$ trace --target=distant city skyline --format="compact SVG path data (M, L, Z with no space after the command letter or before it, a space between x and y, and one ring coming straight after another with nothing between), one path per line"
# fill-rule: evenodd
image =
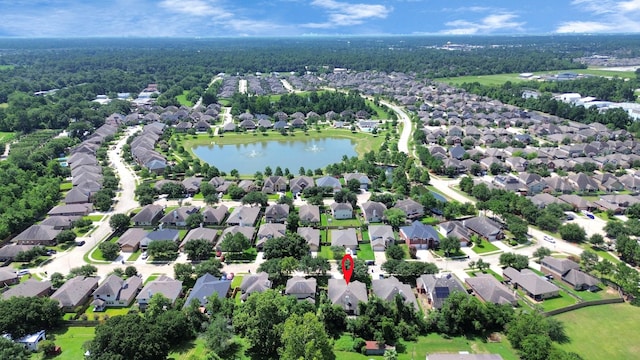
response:
M218 37L340 35L512 35L580 33L640 33L640 0L539 0L535 1L489 0L482 1L452 0L254 0L107 0L99 2L79 0L0 0L0 37Z

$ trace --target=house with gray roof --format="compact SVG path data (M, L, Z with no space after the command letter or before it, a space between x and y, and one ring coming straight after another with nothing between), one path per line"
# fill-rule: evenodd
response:
M359 302L368 302L367 289L364 283L357 281L352 281L348 284L342 279L329 278L328 283L328 297L332 304L342 307L348 315L359 315L359 311L358 306Z
M352 250L356 249L358 245L358 240L356 232L354 228L348 228L346 229L331 229L330 232L331 242L331 246L338 246L342 247L346 249L348 248Z
M315 180L315 182L316 186L321 187L329 187L333 189L334 193L339 191L343 188L340 182L337 178L330 176L325 176Z
M407 219L414 219L423 217L425 212L423 206L419 203L414 200L410 199L405 199L401 200L398 200L394 206L394 207L402 210L406 215Z
M73 228L73 223L77 220L81 217L73 216L49 216L42 221L39 225L52 226L56 230L67 230Z
M237 206L229 216L227 220L227 225L249 226L253 226L256 222L260 211L260 207L242 206Z
M16 284L19 280L18 276L16 272L13 268L7 267L0 267L0 286L6 286L4 287L14 284Z
M466 295L468 294L461 282L451 273L445 274L425 274L420 276L416 281L416 286L419 293L427 295L429 304L436 309L440 309L444 303L444 302L453 292L459 292Z
M148 233L149 232L141 228L129 228L120 236L116 243L120 246L121 251L126 252L133 252L137 251L140 246L141 241L147 236Z
M503 276L507 282L511 284L516 289L520 288L530 297L538 301L554 297L559 296L559 288L544 278L538 275L529 269L523 269L519 271L511 267L508 267L503 270Z
M309 245L310 251L315 252L319 251L320 247L320 230L310 227L298 227L297 234L301 236L306 240L308 245Z
M75 308L84 304L89 298L92 293L98 286L98 277L91 277L77 276L67 281L49 297L59 302L59 306L66 312L72 312Z
M385 219L384 212L387 210L386 205L380 202L368 201L361 205L366 222L373 223L381 222Z
M463 221L455 221L444 222L439 224L440 233L444 234L447 237L454 237L459 239L461 247L467 247L471 241L471 236L472 234L468 228L464 226Z
M419 249L430 249L437 248L439 244L439 239L440 237L437 231L432 226L424 224L421 222L416 220L408 226L401 227L399 234L401 239L409 246L414 246Z
M137 303L141 310L145 309L153 295L159 293L169 300L173 306L177 300L182 294L182 281L176 280L166 275L161 275L161 276L150 282L145 285L136 297Z
M194 240L201 239L205 240L211 244L211 249L212 251L216 243L217 237L217 230L215 229L201 227L197 227L190 230L179 245L179 250L182 251L184 250L184 246L190 241Z
M41 225L32 225L26 229L16 236L11 241L19 245L32 245L53 246L57 243L56 239L57 235L62 231L60 230L56 230L53 226Z
M88 203L91 201L90 195L86 193L79 188L75 187L73 188L67 192L63 201L65 204L69 204Z
M321 221L320 215L320 211L319 206L306 204L300 206L298 210L298 214L300 223L305 224L317 224Z
M395 235L391 226L389 225L369 225L368 229L371 245L373 251L385 251L387 246L395 243Z
M576 210L590 210L596 207L592 202L587 200L580 196L573 194L564 194L560 196L559 195L558 199L572 206Z
M13 243L0 247L0 262L10 262L21 252L27 251L35 247L37 245L20 245Z
M183 227L187 226L187 220L189 217L191 215L199 212L200 208L196 206L183 206L173 210L169 212L160 219L160 222L167 226Z
M349 219L353 218L353 208L351 204L349 203L341 203L335 202L330 205L330 207L333 218L338 219Z
M547 193L541 193L535 195L530 198L531 202L539 208L544 208L550 204L559 203L563 203L559 199L554 196Z
M574 190L580 192L593 192L599 190L598 183L589 176L583 173L579 173L577 174L569 175L567 179L569 183L573 186Z
M482 216L479 216L463 220L463 225L473 232L486 239L489 241L501 240L500 239L504 238L504 234L501 228L500 224L486 217Z
M395 276L391 276L383 279L376 279L372 280L372 292L378 297L386 301L393 301L397 295L400 295L407 305L412 305L417 312L419 309L416 298L410 285L402 283Z
M367 190L371 181L367 175L362 173L345 173L343 177L346 185L350 180L358 180L360 183L360 189L365 190Z
M285 291L285 295L292 296L296 297L296 299L309 301L315 303L316 294L317 288L317 281L315 277L306 278L295 276L287 280Z
M278 192L285 192L287 189L287 179L282 176L269 176L264 179L264 183L262 189L263 193L272 194Z
M264 272L260 272L253 275L244 276L240 285L241 295L242 302L244 301L253 293L260 293L265 291L271 288L272 284L268 277L268 273Z
M250 242L254 239L255 228L250 226L229 226L223 230L219 238L220 240L217 242L216 249L218 249L221 241L223 241L227 235L235 235L236 233L240 233L244 235Z
M314 186L314 179L308 176L300 176L298 177L294 177L294 178L290 180L290 189L292 193L294 196L301 192L305 189Z
M33 278L24 281L10 288L2 294L2 299L8 299L12 297L47 297L51 294L52 290L52 285L50 281L40 281Z
M231 285L231 281L226 279L221 279L207 273L197 279L194 286L190 291L185 301L184 308L190 306L193 301L198 301L201 307L205 307L209 302L208 298L216 294L219 299L227 298Z
M148 204L142 208L139 212L132 217L131 220L134 224L134 226L155 226L163 216L164 209L162 205L152 204Z
M285 236L286 232L286 225L279 223L265 223L260 226L257 234L256 247L261 250L262 248L267 241L274 238L279 238Z
M204 225L210 226L211 225L221 225L224 221L229 213L227 206L223 205L218 205L216 208L208 206L204 208L202 212Z
M561 279L574 287L574 289L579 291L584 290L596 291L601 289L597 285L601 283L598 279L580 270L580 265L577 263L568 259L560 259L549 256L545 256L541 261L541 271L546 274L550 274L556 278Z
M60 205L56 206L50 210L47 214L50 216L83 216L87 215L93 211L93 205L89 203L82 204L78 204Z
M465 282L482 301L497 304L510 304L516 307L517 303L517 299L514 292L501 283L491 274L478 274L474 277L466 278Z
M265 210L265 221L268 223L283 223L287 220L289 213L289 204L269 204Z
M114 274L107 277L96 289L92 294L94 300L92 304L95 308L95 311L102 311L109 307L128 307L133 301L138 293L142 288L143 283L141 278L138 276L133 276L126 279L126 280Z
M148 233L146 235L140 242L140 248L146 250L149 244L154 241L172 241L178 243L180 236L180 232L176 229L166 229L160 228L162 229L155 230Z
M200 184L202 183L203 179L202 177L187 177L189 178L185 178L182 182L182 186L183 185L187 194L192 195L197 194L200 190Z

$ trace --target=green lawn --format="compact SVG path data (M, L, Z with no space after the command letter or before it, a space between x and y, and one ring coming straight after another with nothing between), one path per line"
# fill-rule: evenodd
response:
M71 360L84 359L85 350L83 349L83 345L85 342L93 340L95 332L95 328L91 327L70 327L47 332L47 338L54 334L55 338L55 344L61 347L62 353L54 358L57 360ZM31 358L38 359L42 358L42 353L37 353Z
M144 283L145 285L150 282L156 279L162 275L163 274L157 273L153 273L155 274L151 274L147 279L145 279Z
M455 257L466 256L465 253L460 250L457 251L452 253L448 253L448 257ZM436 250L433 250L434 253L441 257L447 257L445 254L444 250L440 249Z
M208 352L205 346L204 338L200 337L196 339L181 345L177 348L173 349L169 354L168 358L178 360L184 360L205 359Z
M462 351L467 351L471 353L495 353L501 355L504 360L517 360L518 358L505 336L503 336L502 341L497 343L489 343L481 339L470 339L463 337L455 337L447 339L438 334L431 334L427 336L420 336L416 342L401 342L406 351L399 353L398 360L423 359L429 354L441 352L444 353L456 353ZM336 351L336 360L352 360L383 359L383 356L365 356L359 353L344 351ZM350 337L344 336L336 342L336 349L346 348L349 344Z
M241 275L235 274L235 275L231 283L231 290L233 290L235 288L240 286L242 282L243 279L243 275Z
M60 191L66 191L71 190L71 189L73 186L74 185L70 182L62 182L60 185Z
M637 326L640 322L640 309L625 303L608 305L592 306L554 316L559 320L563 322L570 340L568 343L559 345L564 350L576 352L586 360L617 359L634 359L640 351L640 333Z
M608 252L599 248L595 247L593 247L589 244L584 243L579 245L581 247L586 250L589 250L594 252L600 257L607 260L611 261L614 265L621 262L620 260Z
M184 105L190 107L194 106L192 102L187 100L186 97L189 91L185 90L184 90L182 95L178 95L176 98L180 105Z
M16 138L16 133L12 132L0 132L0 143L6 143Z
M330 260L334 259L333 258L333 253L329 245L323 245L325 246L321 246L320 250L318 254L318 255Z
M101 221L104 217L104 215L89 215L84 217L85 218L87 218L93 221L93 222L97 222Z
M140 249L135 252L131 254L127 260L128 261L135 261L141 256L142 252Z
M566 292L560 289L559 296L551 299L546 299L538 304L541 306L544 311L549 311L554 310L572 305L577 303L579 301L573 297Z
M94 320L96 314L102 320L106 314L109 318L110 317L121 315L126 315L132 307L114 308L108 308L104 311L100 312L95 312L93 306L89 306L85 312L89 320Z
M370 243L363 243L359 244L359 251L357 252L357 256L359 259L366 260L375 260L375 257Z
M321 226L332 226L355 227L360 227L361 223L358 218L335 220L332 216L325 214L321 214Z
M501 250L496 246L494 245L490 242L484 239L482 239L482 241L480 245L474 244L472 248L471 248L475 253L479 254L483 254Z

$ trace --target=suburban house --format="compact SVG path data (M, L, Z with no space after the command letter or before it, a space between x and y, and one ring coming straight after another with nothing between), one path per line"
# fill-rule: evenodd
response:
M254 225L258 217L260 211L260 207L240 206L234 208L233 212L229 216L227 220L227 225L250 226Z
M135 226L155 226L163 216L164 209L162 205L150 204L145 206L136 214L131 218Z
M84 304L90 297L92 293L98 286L98 277L90 277L78 276L66 281L66 282L50 296L50 298L58 301L61 308L66 312L72 312L77 307Z
M228 207L224 205L220 205L214 208L208 206L204 208L202 212L204 225L208 226L212 226L221 225L224 221L228 214Z
M330 176L326 176L316 179L315 182L316 186L321 187L328 187L332 188L334 193L339 191L343 188L340 182L337 178Z
M50 281L41 281L31 278L14 286L10 288L2 294L2 299L8 299L12 297L47 297L51 294L52 290L52 285Z
M310 227L298 227L297 234L301 236L306 240L311 252L316 252L320 250L320 230Z
M560 259L549 256L545 256L541 262L541 271L546 274L549 274L566 282L574 287L574 289L581 291L582 290L597 291L601 289L597 286L600 282L598 279L588 274L581 271L579 264L567 259Z
M365 219L367 223L374 223L381 222L385 219L384 213L387 209L383 203L379 202L368 201L362 204L362 208Z
M315 303L317 284L316 278L312 277L305 279L304 277L294 276L287 281L285 291L285 295L292 296L296 297L299 300L306 300Z
M134 276L130 277L125 280L114 274L108 276L92 294L94 300L92 303L95 311L103 311L108 307L127 307L131 304L138 293L141 289L143 284L142 279L138 276Z
M35 353L38 349L38 343L46 339L46 335L45 330L41 330L33 334L29 334L19 339L15 340L15 342L24 345L26 349Z
M295 196L300 193L305 189L314 186L314 179L308 176L300 176L298 177L294 177L294 178L290 180L290 189L293 195Z
M365 190L367 190L369 186L370 182L370 181L369 177L365 174L361 173L348 173L344 174L344 181L346 185L349 181L354 179L359 181L360 183L360 189Z
M145 309L153 295L157 293L161 294L166 298L170 300L171 304L175 304L176 301L182 293L182 281L177 280L162 274L161 276L145 285L136 297L137 303L141 310Z
M179 230L175 229L162 229L162 228L148 233L140 242L139 246L144 250L146 250L149 244L154 241L164 241L169 240L178 243L179 238L180 234Z
M346 249L356 250L358 244L358 240L356 232L354 228L349 228L345 229L334 229L330 230L331 246L338 246L342 247Z
M190 241L198 239L203 239L211 243L212 251L216 243L217 235L217 230L215 229L200 227L190 230L182 241L179 245L179 250L182 251L184 250L184 246Z
M149 232L141 228L129 228L122 234L116 242L116 244L120 246L120 250L124 252L128 252L132 253L138 250L141 242L147 235Z
M476 274L476 277L465 278L465 283L470 287L480 300L496 304L510 304L516 307L517 303L517 299L515 295L515 291L511 290L501 283L491 274Z
M300 223L305 224L315 224L319 223L321 219L320 216L320 211L319 206L315 205L310 205L306 204L299 207L298 212Z
M417 291L422 294L427 294L429 304L435 309L439 309L443 306L444 302L452 293L457 292L468 294L461 282L451 273L445 274L424 274L419 277L416 282Z
M349 203L341 203L335 202L330 205L330 206L333 218L337 220L340 219L349 219L353 218L353 208L351 204Z
M56 239L57 235L62 231L60 230L56 230L53 226L41 225L32 225L26 229L16 236L11 241L19 245L32 245L51 246L55 246L57 242Z
M208 298L214 295L221 299L225 298L229 292L231 284L231 280L217 278L210 274L206 273L197 279L195 285L190 291L186 299L184 306L186 309L195 300L199 301L199 306L205 307L208 303Z
M198 177L188 177L183 180L182 183L185 189L185 192L190 195L194 195L200 191L200 184L202 183L203 179L204 178Z
M81 218L80 217L72 216L50 216L41 221L40 225L52 226L56 230L67 230L72 228L75 221Z
M282 176L270 176L265 178L262 190L265 194L266 193L270 194L278 192L285 192L287 189L287 179Z
M411 199L405 199L403 200L398 200L394 206L394 208L398 208L405 212L408 219L413 219L420 218L424 216L424 207L419 203Z
M447 237L454 237L459 239L461 247L465 247L468 246L471 240L471 233L469 229L463 225L462 221L448 221L439 224L440 232Z
M260 272L253 275L248 275L243 277L242 282L240 286L241 292L241 298L243 301L247 299L250 294L255 293L260 293L265 291L271 288L272 284L268 277L268 273L264 272Z
M286 232L286 225L278 223L265 223L259 226L257 235L256 246L260 250L268 240L275 238L279 238L285 236Z
M395 243L395 235L391 226L389 225L369 225L368 228L371 245L373 251L385 251L387 246Z
M185 206L173 210L162 217L160 221L166 226L183 227L187 226L187 220L190 215L194 214L199 212L199 207L193 206Z
M437 248L439 244L439 234L432 226L424 224L416 219L411 225L402 227L401 226L399 234L401 239L409 246L414 246L419 249L430 249Z
M338 305L343 308L348 315L359 315L358 302L368 302L367 289L364 283L357 281L352 281L348 284L342 279L329 278L328 283L328 295L329 299L333 305Z
M36 245L28 245L8 244L0 248L0 262L10 262L16 257L18 253L32 249Z
M538 275L529 269L523 269L519 271L511 267L508 267L502 271L506 282L511 284L515 289L520 288L530 297L538 301L554 297L559 296L559 288L544 278Z
M219 247L220 242L224 240L227 235L234 235L237 233L242 233L245 237L251 241L254 237L255 229L254 227L246 226L232 226L225 228L220 236L221 240L217 242L216 248L220 248Z
M406 304L412 305L417 312L419 309L416 298L410 285L402 283L395 276L391 276L383 279L374 279L372 282L372 290L373 294L386 301L393 301L397 295L400 295Z
M90 196L79 188L75 187L73 188L67 192L63 201L66 204L70 204L87 203L91 201Z
M270 204L265 210L265 221L268 223L283 223L286 221L289 214L289 205L285 204Z
M17 274L15 270L13 268L7 267L0 267L0 286L4 287L18 283L19 279Z
M501 229L501 226L496 222L483 216L479 216L463 220L463 225L474 233L490 241L500 240L504 238L504 234Z
M50 216L85 216L93 211L93 205L89 203L79 204L60 205L56 206L47 213Z

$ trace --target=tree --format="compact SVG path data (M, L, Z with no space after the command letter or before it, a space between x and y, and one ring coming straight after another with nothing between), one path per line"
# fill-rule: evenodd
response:
M462 191L468 194L472 192L474 185L473 179L472 178L468 176L463 176L465 177L462 177L459 183L459 186Z
M232 198L230 199L237 200L242 199L245 195L245 190L235 184L231 184L228 188L227 190L227 194Z
M105 260L112 261L116 259L119 255L120 251L120 247L115 243L109 241L105 241L101 243L98 247L102 253L102 255Z
M571 242L576 243L584 242L586 238L586 234L584 229L580 225L573 223L569 223L561 226L558 230L563 240Z
M396 350L394 349L386 349L383 355L384 360L397 360L398 358L398 354Z
M73 230L62 230L56 237L56 239L57 243L62 244L71 242L75 241L75 240L77 236Z
M63 285L65 281L64 275L58 272L54 272L50 277L50 280L52 284L52 288L56 289Z
M347 181L347 187L351 192L355 193L359 193L361 189L360 188L361 185L359 180L357 179L351 179Z
M533 256L538 260L536 261L541 262L544 257L547 256L551 255L551 250L545 247L540 247L534 251Z
M540 334L532 334L527 336L523 339L521 344L519 353L522 360L546 360L548 359L551 346L551 341L548 335Z
M210 241L203 239L194 239L187 242L184 246L184 251L187 255L189 260L196 261L204 260L210 258L213 252L213 247Z
M114 233L120 233L124 231L128 228L130 223L130 219L129 215L123 214L113 214L109 220L109 224L111 228Z
M127 277L131 277L139 275L138 274L138 272L135 266L130 265L125 268L125 274Z
M504 267L512 267L518 270L524 269L528 267L528 257L524 255L521 255L513 253L502 253L499 258L499 264Z
M93 197L93 203L96 209L100 211L106 212L111 208L113 196L110 195L111 190L103 189L96 193Z
M240 350L240 344L233 340L234 333L232 328L229 324L227 319L219 314L215 314L210 321L210 324L207 328L205 335L205 342L207 347L222 359L228 359L235 358L235 354Z
M30 360L31 356L30 352L22 345L4 337L0 337L0 358L4 359L21 360Z
M601 234L597 233L593 233L589 238L589 242L592 246L597 247L601 247L605 242L604 238Z
M149 243L147 249L148 255L152 257L156 260L163 261L172 260L176 258L178 254L178 245L174 241L170 240L157 240Z
M291 257L296 259L300 259L309 254L310 252L309 246L305 238L295 233L289 233L282 237L274 238L271 239L264 244L264 258L267 259Z
M580 254L581 263L586 271L589 272L593 270L597 264L598 262L598 255L594 252L589 250L585 250Z
M186 226L191 229L198 227L204 222L204 217L202 213L197 212L195 213L189 214L186 220Z
M355 209L355 207L357 203L357 195L353 192L348 189L344 189L344 188L334 194L334 198L335 202L340 203L350 203Z
M268 195L259 191L252 191L243 196L241 201L243 205L244 204L259 205L263 207L267 206L268 202Z
M402 210L398 208L390 208L384 211L384 215L387 221L393 228L393 229L398 230L400 226L404 225L406 220L406 213Z
M222 275L221 270L223 266L219 259L210 259L201 262L194 267L194 270L196 277L200 277L208 273L215 277L219 277Z
M614 220L609 220L604 227L605 235L611 238L616 238L621 235L628 235L628 230L627 230L622 222Z
M354 260L352 276L350 281L359 281L365 283L368 287L371 283L371 278L369 274L368 268L364 260L356 258ZM341 266L338 266L338 269L342 275L343 274L343 270Z
M221 242L220 245L221 250L225 252L238 253L242 252L251 247L250 240L240 232L239 232L234 234L229 233L225 235L225 236Z
M313 257L310 255L306 255L300 260L299 265L299 270L304 272L308 274L320 275L324 276L331 268L330 264L327 259L321 256Z
M78 276L89 277L93 276L97 273L97 269L96 267L92 265L87 264L79 267L73 268L72 268L67 276L68 279Z
M487 311L483 304L476 298L460 292L454 292L447 297L439 312L434 312L431 320L437 327L438 331L451 335L472 334L479 334L487 330L485 327L488 322L488 316Z
M311 359L315 359L319 360L324 359L330 360L335 358L332 347L333 345L323 325L313 313L306 313L302 316L294 314L285 321L281 341L283 346L280 352L280 358L286 360Z
M59 305L58 301L45 297L10 297L12 298L0 301L0 333L4 334L8 334L14 339L18 339L26 335L31 334L44 329L51 329L57 326L62 320L63 312Z
M639 219L640 217L640 203L634 203L628 207L626 211L626 215L630 218Z
M318 309L318 319L323 322L328 335L335 339L339 338L346 329L347 327L347 317L345 311L341 306L332 304L326 297Z
M386 247L385 254L388 259L403 260L405 255L404 250L401 246L400 246L396 244L392 244Z
M440 241L440 247L444 252L447 257L452 253L456 253L461 250L460 249L460 242L459 238L452 236L447 236Z

